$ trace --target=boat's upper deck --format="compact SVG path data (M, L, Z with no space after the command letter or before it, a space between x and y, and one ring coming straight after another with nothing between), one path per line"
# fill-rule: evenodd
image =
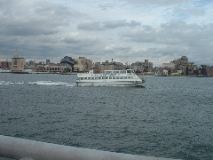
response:
M91 71L87 73L81 73L77 74L78 80L89 80L106 79L139 79L139 77L135 74L133 70L127 69L129 70L106 70L102 73L98 73L98 74L93 73L93 71Z
M106 70L102 73L107 74L114 74L112 75L118 74L116 75L121 74L133 74L134 72L134 70L130 69L126 69L128 70Z
M100 76L120 76L131 75L135 75L134 70L130 69L126 69L128 70L106 70L102 73L94 73L93 70L92 70L87 73L80 73L76 75L79 77L91 77L95 76L93 77Z

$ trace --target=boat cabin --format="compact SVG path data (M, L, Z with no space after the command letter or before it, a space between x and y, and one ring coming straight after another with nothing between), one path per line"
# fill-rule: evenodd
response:
M113 80L124 79L133 79L135 74L134 71L135 70L129 69L125 70L106 70L102 73L98 74L94 74L93 71L88 72L90 73L78 74L78 80L100 80L109 79Z

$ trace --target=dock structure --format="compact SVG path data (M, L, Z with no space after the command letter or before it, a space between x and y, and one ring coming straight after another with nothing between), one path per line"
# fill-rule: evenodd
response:
M72 147L61 145L54 144L23 139L5 136L0 135L0 157L10 158L18 160L173 160L175 159L166 158L162 158L150 157L133 155L103 151L96 150L92 149L88 149Z

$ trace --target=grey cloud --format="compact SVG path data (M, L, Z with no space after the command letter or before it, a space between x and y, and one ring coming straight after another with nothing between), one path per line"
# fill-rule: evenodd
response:
M176 14L181 15L181 14L189 16L189 15L192 16L203 16L205 14L205 10L202 8L189 8L185 9L187 8L181 8L179 7L174 9L174 14Z
M82 30L91 31L100 31L104 30L115 29L125 27L134 27L142 25L138 22L134 21L127 22L129 21L123 20L119 20L117 21L111 21L99 22L95 22L83 23L78 25L78 29Z
M210 35L213 31L212 26L212 24L206 25L200 25L181 23L171 23L169 24L165 24L161 25L160 29L156 29L150 27L149 30L145 29L135 30L125 34L123 36L130 40L141 43L151 43L171 45L186 45L193 44L197 42L206 41L207 43L209 39L212 39Z
M204 62L204 58L200 59L202 54L205 58L205 61L210 63L209 58L213 60L212 53L213 48L212 43L213 39L211 35L213 34L213 24L204 25L200 25L181 23L171 23L167 24L161 25L160 29L151 28L150 30L142 29L134 31L130 31L129 33L124 34L124 39L131 43L137 43L145 47L150 45L155 47L151 49L148 46L148 51L150 55L152 54L156 55L165 56L172 56L170 57L176 56L187 55L194 58L197 62Z
M0 33L1 35L14 36L31 36L46 35L53 34L57 32L55 28L51 29L47 28L47 26L35 26L31 24L23 23L22 24L16 25L4 25L4 27L1 26L0 29Z
M158 29L154 28L150 25L142 26L140 22L135 21L119 20L102 19L102 21L95 20L92 22L87 15L59 3L53 3L53 1L31 0L33 1L25 0L0 0L0 55L4 55L10 57L14 54L14 50L18 49L21 56L29 58L33 56L44 57L63 57L64 55L77 56L82 56L108 58L124 57L128 59L139 59L143 60L143 58L157 59L163 57L169 57L172 59L179 56L186 55L197 62L208 62L212 64L213 54L212 55L213 45L213 39L211 35L213 34L213 24L203 25L188 24L183 22L162 24ZM159 1L153 0L129 0L128 3L135 4L159 4L157 5L175 4L185 2L184 0L176 0L172 1L160 0ZM106 5L105 7L112 7Z
M31 36L40 35L45 35L54 34L60 31L60 28L69 26L71 21L72 21L81 17L84 17L84 15L65 6L59 5L46 1L26 1L8 0L6 4L5 0L1 1L0 10L0 19L1 17L0 26L0 34L11 36L28 36L33 35Z
M100 9L105 10L111 9L115 6L111 3L108 3L106 2L99 5L99 7Z
M67 45L64 41L59 40L68 32L69 34L69 27L72 27L71 23L87 17L87 15L81 13L71 8L61 4L57 4L52 1L32 0L33 1L23 0L22 1L16 0L1 0L0 3L0 55L8 56L14 54L14 50L18 49L20 54L27 57L36 56L41 57L50 56L59 56L64 53L75 52L80 45L86 45L86 41L79 41L74 45Z
M83 54L87 54L86 51L87 52L86 50L92 50L90 49L94 47L94 46L98 47L96 46L101 45L101 42L98 40L93 38L89 38L81 37L77 36L79 37L68 37L64 38L61 42L65 44L66 45L70 45L68 46L76 48L76 50L85 49L85 51L86 52ZM95 52L95 49L92 51Z
M166 6L171 5L180 4L185 2L189 2L191 0L119 0L117 1L125 2L129 4L136 5L162 5Z
M39 36L32 38L31 38L27 36L22 37L16 36L4 36L0 37L0 55L4 55L5 56L10 55L14 55L16 49L18 49L20 56L24 56L27 58L29 58L33 56L46 58L44 57L62 57L66 55L75 56L89 56L94 55L98 56L102 51L105 46L103 43L95 39L90 38L86 38L83 36L67 36L63 34L58 33L57 35L51 35Z

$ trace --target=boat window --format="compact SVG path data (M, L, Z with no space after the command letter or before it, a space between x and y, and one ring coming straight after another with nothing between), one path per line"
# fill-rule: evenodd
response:
M110 74L112 72L110 71L105 71L106 74Z
M112 79L112 77L109 77L109 79Z
M127 73L134 73L134 70L127 70Z
M127 72L124 70L123 70L119 73L123 73L122 74Z

